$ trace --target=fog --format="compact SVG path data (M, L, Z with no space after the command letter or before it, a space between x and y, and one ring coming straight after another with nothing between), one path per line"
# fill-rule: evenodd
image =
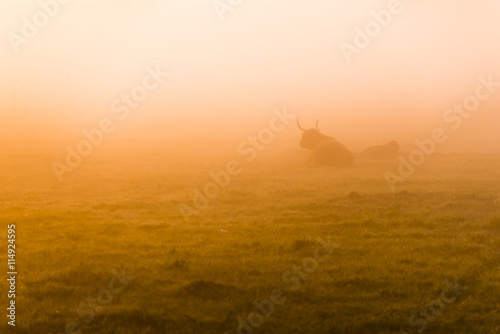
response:
M182 333L415 333L499 333L500 175L500 0L0 0L0 218L5 276L0 283L4 328L13 326L18 333Z
M412 150L415 139L427 138L435 127L448 127L443 119L447 110L475 93L480 77L500 80L499 1L483 1L479 4L468 1L402 1L386 27L347 62L340 43L353 43L356 27L362 28L373 19L372 11L386 10L390 1L357 1L352 3L335 1L261 0L243 1L221 17L210 1L125 0L121 1L71 1L67 4L60 4L46 25L25 42L13 45L11 33L22 35L25 16L30 22L41 9L39 2L7 0L0 3L0 30L2 34L0 72L0 134L3 150L35 150L44 143L59 151L82 136L82 130L97 127L102 119L109 117L116 121L116 130L109 134L109 143L125 139L148 143L155 139L168 145L180 140L225 140L229 147L236 146L249 135L256 133L268 125L274 110L285 108L298 117L304 127L313 127L318 119L321 131L334 137L354 151L360 151L365 147L397 139L403 150ZM454 130L450 130L448 140L437 148L439 152L500 153L500 134L498 130L500 91L490 96ZM124 120L119 120L112 106L115 100L143 83L149 67L169 73ZM287 150L297 149L300 134L293 120L272 144Z

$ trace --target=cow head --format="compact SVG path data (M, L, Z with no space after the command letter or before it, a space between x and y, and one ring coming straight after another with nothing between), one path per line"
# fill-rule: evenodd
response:
M301 127L297 118L297 124L299 129L303 132L302 137L302 138L299 145L303 148L308 149L313 149L320 142L325 139L326 136L320 133L319 130L318 125L319 119L316 123L316 128L312 128L307 130Z
M387 144L388 148L392 151L394 151L398 152L400 148L399 145L400 144L396 141L393 140L391 141Z

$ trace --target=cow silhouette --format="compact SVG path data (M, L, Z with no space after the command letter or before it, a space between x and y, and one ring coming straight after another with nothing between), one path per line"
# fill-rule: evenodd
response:
M351 152L343 145L332 137L320 133L318 126L319 119L316 123L316 127L307 130L301 127L298 118L297 121L297 127L303 132L301 141L299 145L303 148L312 150L308 162L309 165L316 166L324 166L347 167L352 166L354 162L354 158Z
M380 145L374 146L369 147L362 152L358 158L360 159L373 160L382 160L393 159L397 158L400 153L400 148L398 142L393 140L388 143L384 145Z

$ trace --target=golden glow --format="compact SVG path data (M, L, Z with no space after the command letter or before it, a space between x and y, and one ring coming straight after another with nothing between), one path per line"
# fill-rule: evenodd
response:
M362 27L373 18L369 13L387 8L388 1L334 2L278 1L246 1L226 14L222 22L210 1L100 1L75 1L60 7L56 15L27 44L20 45L16 55L8 38L3 38L0 91L2 137L24 133L44 137L43 128L53 137L71 136L110 113L111 105L115 98L138 83L146 66L158 64L171 73L170 78L139 107L117 135L147 137L169 134L184 137L230 137L234 140L262 125L272 109L286 105L308 125L320 118L323 131L334 136L357 152L372 144L398 140L405 149L410 149L414 139L425 135L440 123L443 112L472 92L479 76L491 74L500 79L498 38L500 33L499 7L496 1L483 2L481 6L467 1L415 2L401 1L402 10L379 35L348 64L339 46L343 42L352 43L355 27ZM495 130L500 116L496 111L500 93L482 104L457 135L439 149L445 151L498 151L499 133ZM24 17L31 18L41 7L34 1L2 1L0 15L0 28L4 36L11 32L20 34ZM293 129L283 135L293 148L298 134Z

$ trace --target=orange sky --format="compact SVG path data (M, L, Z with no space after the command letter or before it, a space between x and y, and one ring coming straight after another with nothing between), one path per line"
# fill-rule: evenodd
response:
M479 76L492 75L500 80L500 1L401 1L401 13L393 15L390 24L348 64L340 48L342 42L353 43L355 27L363 28L373 19L371 12L386 9L390 1L247 0L220 18L211 0L85 0L75 0L61 7L27 44L20 45L17 55L9 41L8 33L21 34L23 16L30 19L41 10L38 1L4 0L0 2L1 57L0 68L0 118L4 134L15 130L37 131L37 124L52 124L55 131L76 131L86 124L96 123L111 112L111 103L120 95L141 82L147 65L159 65L171 74L169 78L147 98L128 120L125 129L141 128L142 124L154 124L156 129L184 135L218 136L248 133L265 124L273 108L287 106L309 127L319 118L324 131L354 148L395 139L411 148L412 140L428 133L441 123L445 110L474 92ZM500 134L498 130L500 90L485 102L442 149L449 150L500 151ZM294 128L288 135L292 138L297 135Z

